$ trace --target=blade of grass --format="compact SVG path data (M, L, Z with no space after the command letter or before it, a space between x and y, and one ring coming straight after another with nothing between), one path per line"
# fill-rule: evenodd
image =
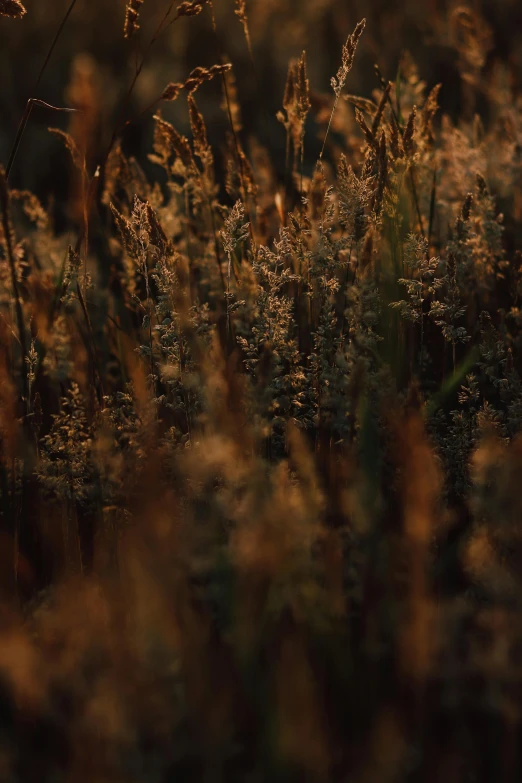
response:
M454 371L442 384L440 388L427 402L425 409L425 414L426 418L432 417L436 412L457 390L478 359L479 357L479 350L478 346L474 346L457 366Z

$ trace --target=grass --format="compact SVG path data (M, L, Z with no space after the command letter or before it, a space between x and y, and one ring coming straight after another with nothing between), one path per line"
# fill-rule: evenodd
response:
M403 56L394 82L380 76L372 96L358 96L351 69L372 23L358 22L341 52L331 94L315 94L305 53L291 61L279 119L286 135L286 171L276 171L259 143L246 144L231 61L193 68L152 99L154 132L147 162L126 154L125 132L150 51L172 23L215 12L210 2L169 3L149 39L139 39L149 5L129 0L121 30L141 54L104 144L96 144L97 93L84 70L69 89L67 131L54 129L71 159L66 228L56 227L52 206L0 176L0 558L0 765L5 781L390 781L515 781L520 777L522 599L519 483L522 464L520 103L494 94L492 111L479 115L480 74L488 44L482 17L468 9L452 16L467 95L458 121L439 111L440 85L428 89L411 57ZM220 93L229 136L219 150L204 117L208 96ZM260 92L246 3L237 1L235 9ZM0 0L0 12L22 26L30 16L17 0ZM186 104L186 131L165 119L173 101ZM44 61L47 65L76 10L72 2ZM26 111L13 151L25 148Z

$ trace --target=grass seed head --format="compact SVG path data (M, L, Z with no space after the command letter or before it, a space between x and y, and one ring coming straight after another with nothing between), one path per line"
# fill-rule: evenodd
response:
M6 16L12 18L20 18L24 16L27 12L26 8L23 5L19 0L0 0L0 15Z

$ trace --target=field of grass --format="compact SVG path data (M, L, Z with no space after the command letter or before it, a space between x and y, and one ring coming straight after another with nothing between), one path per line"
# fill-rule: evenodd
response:
M128 0L116 5L62 1L50 10L19 0L0 1L0 225L0 782L77 783L301 783L518 783L522 775L522 201L522 76L516 3L411 3L399 9L375 0L347 5L339 0L183 0Z

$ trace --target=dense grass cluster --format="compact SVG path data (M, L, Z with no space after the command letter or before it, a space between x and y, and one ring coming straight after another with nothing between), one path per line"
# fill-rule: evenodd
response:
M365 19L348 35L329 94L313 92L305 53L291 61L278 119L286 139L286 171L275 170L269 150L244 135L232 64L225 58L167 84L152 106L155 133L146 168L124 150L131 101L153 45L178 19L215 13L210 0L165 3L165 17L137 54L134 77L102 154L92 155L95 106L80 72L69 88L67 131L53 129L71 155L66 227L56 228L53 204L9 184L12 162L22 151L31 102L22 120L11 160L0 171L0 779L7 781L251 781L429 782L518 781L522 772L522 505L519 482L522 477L522 104L499 86L483 119L476 111L486 46L483 20L467 6L452 11L465 92L458 123L439 112L440 84L428 89L411 57L403 56L393 82L378 72L373 95L360 98L349 74L365 33ZM206 91L220 92L228 131L223 150L212 146L202 107ZM127 0L121 35L135 40L148 2ZM165 118L165 105L184 101L191 131L187 136ZM25 7L17 0L0 0L0 13L24 25ZM235 11L253 61L247 4L236 0ZM321 152L316 163L305 153L310 135Z

